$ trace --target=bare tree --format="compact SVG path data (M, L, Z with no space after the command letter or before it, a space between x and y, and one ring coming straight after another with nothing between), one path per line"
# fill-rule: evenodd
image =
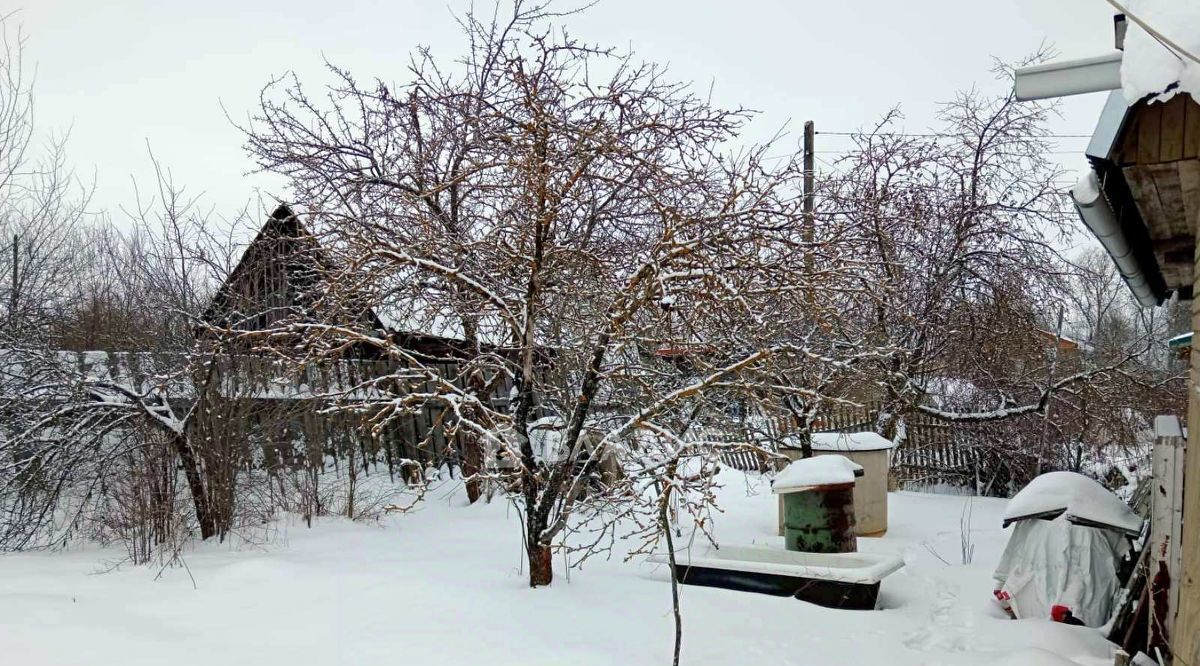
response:
M798 160L765 160L767 146L727 154L748 112L720 109L632 56L581 43L550 23L554 13L518 1L510 14L460 19L471 48L453 69L420 50L409 67L410 84L359 86L348 72L331 67L337 82L317 101L293 78L278 80L264 90L262 109L247 128L248 148L263 167L290 176L296 199L307 206L306 220L336 257L318 289L331 312L350 302L369 302L386 315L389 331L308 321L245 334L263 341L304 332L314 354L337 354L350 343L372 347L397 363L399 370L368 383L383 394L370 419L377 425L435 404L456 434L470 482L491 475L497 455L513 467L533 587L552 582L551 549L582 506L628 508L631 483L681 455L700 455L681 435L694 414L715 415L796 365L827 360L804 342L830 303L824 288L847 263L837 245L803 241ZM461 339L461 354L434 359L403 344L404 332L436 333ZM673 454L638 443L647 432ZM511 381L511 394L498 403L492 394ZM818 270L806 269L804 257L816 254ZM607 459L617 471L598 480Z
M11 15L0 15L0 249L0 293L4 297L0 302L0 341L25 334L29 329L45 325L46 317L64 302L60 288L71 276L71 258L81 245L78 230L90 197L90 190L77 179L66 162L66 136L42 137L35 126L33 80L22 58L26 37Z
M1062 282L1073 270L1055 248L1073 229L1055 165L1044 157L1052 141L1045 124L1054 107L1017 101L1011 94L993 99L971 91L942 106L942 125L927 133L912 135L896 131L897 112L857 138L856 147L839 165L839 173L831 178L825 201L827 215L853 217L864 231L862 280L874 297L852 307L873 345L884 353L870 368L885 404L877 429L897 442L904 439L903 413L915 409L951 422L976 423L1045 413L1055 392L1116 371L1133 357L1127 354L1104 365L1071 372L1055 366L1053 354L1038 359L1025 353L1023 363L1004 362L1013 345L1050 347L1037 331L1054 333L1053 316L1062 298ZM975 406L963 411L939 406L930 400L932 388L950 379L973 382L980 391L973 398Z
M178 460L202 537L222 535L229 529L228 485L219 471L229 469L229 456L219 454L230 441L245 445L243 433L221 439L188 423L194 410L233 409L237 401L201 401L219 391L214 361L221 348L196 341L195 332L201 312L237 255L230 234L216 232L232 225L215 222L160 171L156 197L138 201L131 231L122 232L110 225L47 217L47 237L66 232L73 239L70 252L55 258L62 269L53 275L56 304L35 323L15 331L5 343L0 371L0 409L6 416L7 431L0 443L0 506L6 511L0 543L16 549L40 542L60 544L84 523L101 518L96 508L121 481L139 472L129 466L135 463L173 471ZM146 496L132 494L125 499L141 501ZM174 496L159 498L174 506ZM173 479L162 485L173 489Z
M977 488L1003 489L1049 467L1079 467L1085 454L1104 442L1131 441L1151 407L1148 396L1169 394L1168 377L1150 366L1162 367L1162 332L1152 333L1153 321L1134 310L1107 257L1092 257L1077 265L1059 252L1074 231L1074 216L1061 189L1062 173L1045 156L1054 143L1045 125L1053 106L1018 102L1011 94L992 98L972 90L943 105L938 126L914 135L901 131L895 110L856 138L854 147L823 182L821 216L852 219L861 261L857 277L867 298L847 300L840 314L853 322L842 342L853 347L857 336L876 353L857 364L862 388L855 397L882 402L876 429L902 446L907 436L905 414L920 413L954 426L956 442L978 460ZM1010 70L998 66L997 75L1007 78Z

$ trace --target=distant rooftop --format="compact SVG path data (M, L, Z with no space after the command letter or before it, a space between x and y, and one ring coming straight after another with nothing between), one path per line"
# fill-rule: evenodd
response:
M1175 336L1169 339L1168 342L1169 347L1174 348L1191 347L1193 332L1187 332Z

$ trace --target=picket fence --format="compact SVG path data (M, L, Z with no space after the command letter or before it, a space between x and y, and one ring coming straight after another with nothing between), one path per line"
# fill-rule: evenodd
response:
M984 475L980 467L988 462L969 447L961 444L962 437L956 441L954 424L920 412L912 412L904 416L906 436L902 444L892 451L891 471L894 484L898 487L934 485L968 486ZM820 414L814 422L814 432L865 432L874 430L880 408L876 402L859 406L845 406L832 409ZM719 454L723 463L733 468L745 471L764 471L776 464L766 456L752 449L729 449ZM768 441L786 437L794 428L788 418L767 419L765 426ZM693 436L711 441L732 442L749 438L741 434L701 429Z

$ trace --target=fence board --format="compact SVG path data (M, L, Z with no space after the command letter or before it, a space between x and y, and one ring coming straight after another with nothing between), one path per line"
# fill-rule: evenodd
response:
M1151 496L1150 568L1149 576L1151 582L1150 645L1155 646L1168 646L1179 598L1180 546L1182 528L1184 451L1185 446L1178 418L1171 416L1158 416L1155 422L1156 439L1152 455L1152 474L1154 486Z

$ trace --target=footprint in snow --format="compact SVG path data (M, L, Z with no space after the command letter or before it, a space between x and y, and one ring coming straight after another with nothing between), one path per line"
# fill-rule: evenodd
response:
M929 621L920 627L905 634L902 640L903 644L910 649L918 651L927 651L938 650L952 652L963 652L973 647L974 631L974 623L968 610L959 603L959 590L957 586L930 580L929 582L937 591L929 612Z

